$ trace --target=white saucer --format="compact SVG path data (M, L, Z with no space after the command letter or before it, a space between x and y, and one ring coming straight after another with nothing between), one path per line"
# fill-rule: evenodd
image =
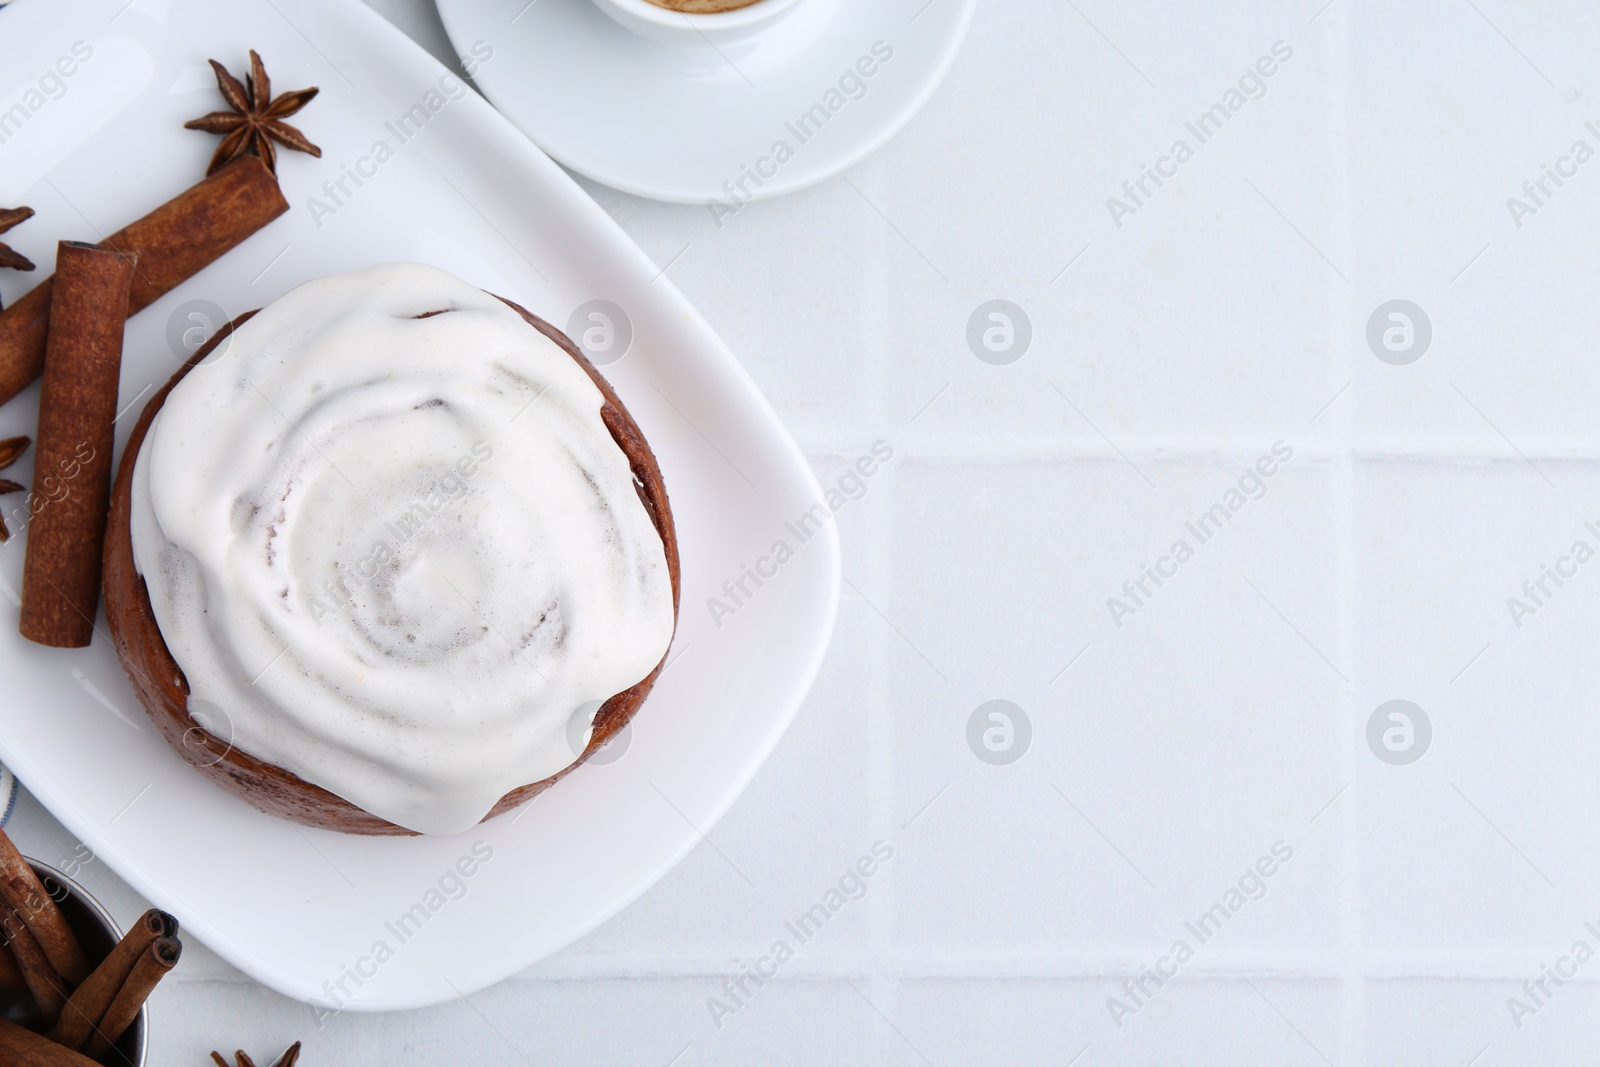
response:
M836 175L883 145L919 111L949 69L964 37L977 0L804 0L792 13L745 40L675 44L648 40L618 24L588 0L437 0L440 14L459 55L472 55L474 43L491 45L496 57L476 74L477 83L495 105L544 150L569 168L616 189L656 199L688 203L739 202L793 191ZM799 118L819 104L825 109L802 128Z

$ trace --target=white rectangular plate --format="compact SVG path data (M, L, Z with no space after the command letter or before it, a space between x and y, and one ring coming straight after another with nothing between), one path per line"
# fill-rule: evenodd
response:
M660 458L682 542L682 615L669 666L633 725L627 751L606 765L586 766L520 811L453 838L371 839L310 830L261 814L188 768L144 718L103 629L88 650L48 650L23 641L13 626L26 536L0 546L1 757L53 813L126 880L236 966L280 993L329 1006L392 1010L437 1003L494 983L574 940L638 896L695 845L746 784L790 721L825 652L837 604L840 555L831 522L803 544L784 527L820 500L818 485L796 446L732 355L666 277L565 174L444 68L355 0L212 3L202 0L114 0L66 5L23 0L0 11L0 114L20 104L0 146L0 205L30 204L39 214L6 236L41 272L0 278L0 292L13 301L50 269L57 239L95 239L133 220L201 178L216 140L181 123L221 107L208 57L242 74L250 47L262 53L276 92L318 84L322 94L293 121L324 151L321 160L285 151L278 170L292 211L129 323L118 448L148 394L179 366L174 344L194 301L212 301L230 316L263 305L304 280L383 261L414 260L445 268L564 327L578 305L602 297L625 308L635 335L627 355L605 369ZM733 616L713 622L706 601L782 538L797 551ZM37 387L0 408L0 435L34 432ZM90 56L69 77L49 73L74 47ZM470 878L451 873L477 847Z

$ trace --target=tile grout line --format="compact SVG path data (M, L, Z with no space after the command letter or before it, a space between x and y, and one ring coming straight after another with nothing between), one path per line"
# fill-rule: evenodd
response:
M1114 450L1096 441L1050 437L997 439L993 436L966 439L914 430L896 435L896 456L929 463L1004 463L1099 462L1180 465L1250 464L1272 445L1274 438L1262 435L1209 444L1204 442L1154 438L1147 434ZM1519 454L1506 449L1495 451L1477 446L1420 445L1374 439L1340 445L1302 439L1295 446L1295 464L1329 464L1345 460L1407 464L1525 464L1530 460L1559 464L1600 464L1600 448L1590 445L1558 447L1544 444L1525 446ZM806 454L843 455L859 448L859 435L823 429L814 433L796 432ZM1336 422L1335 410L1349 402L1342 399L1322 419Z
M1141 949L1083 954L1068 952L1072 962L1063 964L1060 951L1042 951L1022 959L965 954L954 949L940 954L903 957L885 966L868 952L838 951L784 967L783 981L832 983L869 974L873 967L904 981L967 979L998 982L1085 982L1129 977L1167 946L1153 943ZM1426 949L1368 953L1362 957L1362 977L1389 981L1457 982L1487 987L1515 986L1528 976L1528 954L1541 946L1519 952L1450 954L1437 955ZM708 951L690 957L663 949L659 954L572 961L548 966L541 964L503 980L507 983L532 985L577 982L658 981L728 977L727 956ZM1185 979L1205 983L1237 982L1242 976L1271 982L1340 981L1344 973L1344 954L1338 949L1300 953L1236 951L1206 965L1185 968ZM208 985L260 987L250 976L231 970L168 977L161 986ZM1580 976L1565 984L1600 993L1600 979Z
M871 687L868 696L868 822L872 840L882 839L897 848L900 843L895 832L895 724L892 703L893 688L891 672L891 639L881 626L871 631ZM887 235L881 226L864 226L870 250L864 264L864 285L861 288L862 350L868 354L873 421L879 427L889 425L889 367L893 355L888 340L893 335L889 297L890 263ZM892 863L879 871L884 880L871 903L868 915L868 991L892 1019L894 1015L897 980L891 978L884 963L892 957L896 866ZM864 546L871 577L887 583L884 599L892 604L893 576L889 569L890 553L886 550L894 530L895 495L892 473L878 485L878 507L867 521L867 542ZM895 1061L894 1035L881 1026L872 1058L881 1065ZM876 200L882 201L885 168L873 168L876 173L863 177ZM884 982L896 982L887 997L876 996Z
M1359 789L1346 789L1340 801L1340 908L1339 919L1340 995L1339 1062L1344 1065L1365 1064L1366 995L1361 923ZM1355 264L1354 199L1349 117L1351 56L1346 9L1335 12L1328 25L1328 144L1339 165L1333 169L1337 252L1342 262ZM1358 561L1355 549L1355 454L1348 449L1334 459L1331 472L1335 519L1336 571L1340 577L1337 604L1339 655L1352 679L1359 679L1355 635L1356 597ZM1329 361L1330 388L1348 380L1352 343L1347 325L1354 320L1356 295L1350 282L1337 288L1330 284L1331 306ZM1351 782L1359 776L1359 756L1352 738L1362 736L1359 686L1349 682L1339 688L1334 719L1342 780ZM1356 411L1353 398L1338 405L1335 416L1342 438L1348 442Z

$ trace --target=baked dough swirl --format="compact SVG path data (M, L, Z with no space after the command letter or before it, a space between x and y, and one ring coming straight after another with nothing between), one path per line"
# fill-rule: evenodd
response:
M555 775L578 759L598 704L648 677L663 657L674 629L674 596L665 549L625 456L601 416L604 396L582 367L503 302L436 268L390 264L306 283L261 311L170 391L143 440L133 472L130 523L133 557L166 645L188 681L188 713L206 732L401 827L423 833L456 833L478 823L508 790Z

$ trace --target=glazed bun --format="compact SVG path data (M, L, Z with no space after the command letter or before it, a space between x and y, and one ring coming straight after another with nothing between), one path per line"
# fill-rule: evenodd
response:
M588 623L559 596L552 594L549 604L535 622L527 625L528 633L514 631L507 636L505 627L498 628L496 636L489 636L488 631L495 628L486 622L481 636L475 628L463 638L454 634L427 654L434 659L424 662L420 653L394 669L395 676L406 682L435 661L451 664L449 669L458 673L447 677L473 678L479 664L484 672L507 672L503 675L491 674L489 684L492 688L474 697L481 705L493 704L501 690L512 690L503 697L508 703L483 712L484 725L477 719L478 705L451 705L448 714L456 717L442 723L430 719L407 729L432 731L418 734L396 729L392 737L385 735L386 723L397 717L388 715L382 706L371 711L367 706L382 703L372 694L385 692L374 682L365 690L366 679L386 677L387 664L380 661L375 669L371 664L392 653L405 659L417 640L416 633L406 632L403 638L374 637L372 633L380 624L370 622L361 605L351 606L329 631L304 629L295 632L315 635L315 641L301 640L284 658L295 662L268 666L272 672L287 671L285 675L271 674L263 685L222 685L216 681L215 653L202 648L195 636L200 621L213 626L224 613L221 609L236 605L218 605L220 590L211 587L197 594L194 572L211 573L203 564L195 564L187 570L171 570L165 561L181 557L187 559L188 553L180 553L160 541L161 531L147 512L159 515L166 499L160 495L169 487L164 484L140 486L140 479L147 481L164 477L173 460L156 449L152 459L153 426L161 433L175 432L169 423L158 422L158 418L177 387L204 365L207 373L219 373L214 369L237 357L221 347L234 342L242 345L247 337L259 344L261 333L270 331L271 312L252 312L239 317L221 330L174 374L171 380L149 400L132 431L114 484L105 552L104 589L109 625L117 653L134 688L150 717L170 744L185 760L218 785L244 799L262 811L309 826L355 834L404 834L416 832L454 832L461 829L459 816L465 811L467 825L477 819L485 804L491 804L483 818L491 817L516 807L552 785L618 733L636 713L651 690L665 662L667 646L676 623L679 589L679 562L676 534L667 495L656 459L639 428L613 389L569 339L548 323L515 304L498 297L500 303L484 299L483 294L473 289L471 296L458 292L439 301L439 309L418 306L416 313L407 315L411 323L390 324L384 328L419 332L432 330L436 336L446 328L434 318L452 311L459 312L464 321L470 318L485 324L474 328L484 331L483 336L502 339L519 352L526 348L537 351L547 370L553 358L546 341L552 342L582 373L597 391L599 422L590 427L589 438L601 432L623 458L609 460L612 482L610 511L618 510L617 495L627 483L630 470L632 491L646 519L633 514L620 519L600 508L602 526L605 536L596 538L596 543L579 546L561 545L543 545L524 549L531 561L494 559L486 563L479 560L490 549L478 548L460 550L476 552L472 564L490 576L485 580L491 587L506 582L505 575L522 576L546 565L541 561L551 553L577 554L578 560L572 566L586 574L590 571L607 568L629 576L638 573L637 583L654 586L641 593L635 590L614 594L607 588L606 597L633 596L634 600L623 599L621 608L602 605L596 609L598 619L606 619L605 611L639 614L639 609L628 607L644 597L657 618L647 627L642 626L639 632L649 634L649 640L635 639L630 658L622 657L616 670L633 670L632 683L619 690L594 693L586 703L592 716L592 729L583 745L581 729L575 736L567 727L568 709L565 705L547 709L539 707L537 698L531 698L527 710L515 705L516 690L526 684L531 692L552 692L569 699L579 690L571 686L562 688L566 665L562 656L579 656L583 642ZM438 784L434 779L435 752L444 752L459 760L480 752L498 753L501 747L514 747L528 737L535 739L526 743L538 758L525 757L509 766L538 766L544 769L557 768L551 773L544 773L535 780L518 781L514 776L506 785L496 787L486 798L467 799L453 815L433 818L435 807L451 808L450 804L438 804L438 797L453 799L463 787L458 782L467 780L458 773L454 784ZM295 549L285 529L314 529L316 522L326 522L327 504L299 520L278 515L278 527L266 527L267 554L280 550L287 554ZM494 467L492 478L530 478L538 472L532 460L519 468L524 458L517 455L512 444L500 444L497 438L499 466ZM362 669L346 671L323 667L318 657L328 654L325 646L337 645L341 640L358 649L354 655ZM473 525L463 518L460 528L452 527L450 534L440 533L437 525L429 535L444 545L440 552L454 551L464 538L470 540L476 536ZM441 378L441 398L418 403L415 408L431 410L428 405L437 403L447 408L457 403L451 390L461 390L454 372ZM235 507L234 529L246 531L238 537L247 542L259 505L245 509L242 504ZM371 586L352 598L352 604L365 596L371 599L383 595L391 598L386 609L392 614L406 611L394 606L400 595L389 588L378 590L378 580L374 579ZM390 809L379 815L340 794L380 797L388 804L390 796L398 798ZM326 691L337 694L327 698L326 707L334 710L324 711L324 703L299 701L298 694L312 691L304 687L316 680ZM400 268L373 268L377 281L386 284L395 277L406 284L417 278L427 280L431 275L392 273ZM587 387L566 370L550 377L551 382L560 379L568 394L582 398ZM313 493L315 487L302 489L307 476L300 474L287 476L279 499L290 499L292 505L291 491ZM571 444L578 431L559 427L551 432L562 448L581 451L585 444ZM404 749L413 736L433 737L428 750L419 754ZM584 554L603 554L633 551L630 561L636 557L644 562L620 563L600 555L590 558ZM258 709L243 709L239 703L256 699L259 693L263 701L278 699L281 703ZM454 730L471 731L469 738L473 744L462 746L463 755L457 755ZM325 733L322 728L324 717L342 723L347 719L353 724L342 734L331 727ZM240 654L237 661L240 666L231 673L241 676L256 668L247 655ZM568 476L569 481L586 481L591 485L602 476L581 469L577 474ZM527 415L518 414L519 431L528 429L520 419L542 419L541 408L529 408ZM637 543L634 549L618 548L616 542L631 530ZM271 561L272 570L264 563L262 574L288 573L282 560ZM521 674L529 665L551 684L548 690L539 689L542 684L530 674ZM310 416L296 417L295 433L303 423L312 436L316 435ZM218 699L200 702L192 692L189 674L196 679L197 691ZM557 728L569 749L564 752L552 751ZM297 768L293 771L273 759L272 752L290 753L294 757L281 760ZM411 620L404 623L413 630L434 624L431 617L418 622ZM494 643L500 639L519 643L509 653ZM560 573L548 586L558 591L572 587L562 585ZM254 333L246 326L259 315L263 327ZM283 740L280 735L291 727L280 726L287 719L297 732ZM487 508L507 508L497 497L483 506ZM347 780L340 769L345 759L353 769ZM493 378L505 389L520 388L528 383L519 382L507 386L498 378ZM282 602L288 606L292 600L286 584ZM267 689L275 683L282 694L276 698ZM315 784L296 770L305 771L306 776L321 778L321 784ZM537 497L530 503L517 506L537 507L543 498ZM272 470L292 468L287 459ZM215 491L233 493L234 489L224 484ZM249 464L248 455L241 455L236 465ZM577 676L591 679L605 675L583 674L580 669ZM348 751L340 747L348 737L353 738ZM516 331L526 328L528 337L516 337ZM282 448L286 452L297 444L289 440ZM504 307L509 307L519 318L505 315ZM211 490L212 482L201 481L202 489ZM270 620L258 625L270 628L278 624ZM486 766L483 780L494 782ZM315 617L316 627L326 624L322 617ZM512 363L512 357L498 357L501 363ZM507 398L496 394L495 401L510 403ZM425 632L422 638L424 643L434 639ZM388 291L379 289L383 299L389 299ZM147 578L159 578L159 588L154 580L147 586ZM603 488L595 488L595 494L604 497ZM240 372L228 368L221 373L235 374ZM445 772L439 772L439 781L446 781ZM307 524L297 528L291 526L296 521ZM368 630L354 630L358 622ZM647 532L643 540L637 535L640 530ZM320 380L315 387L306 387L309 392L320 387ZM234 465L217 470L234 471ZM579 739L577 745L570 742L573 735ZM160 594L153 603L152 590ZM218 418L227 418L227 411L222 411ZM203 476L217 480L212 472ZM251 625L257 625L254 616L250 616ZM549 630L548 636L540 636L542 630ZM471 766L456 770L471 772ZM318 645L316 649L304 649L308 645ZM627 510L633 507L631 499L626 505ZM313 592L310 599L315 603L317 595ZM490 539L489 545L503 544ZM486 485L490 476L480 478ZM550 721L535 720L541 715ZM383 626L393 621L385 617ZM602 423L603 431L593 430ZM658 539L659 544L643 543ZM169 636L175 639L169 649ZM448 536L456 541L439 540ZM391 274L383 274L380 270L391 270ZM243 637L233 643L244 644ZM559 530L568 528L557 525L553 528ZM284 607L285 612L299 609ZM600 447L590 441L588 447ZM191 669L186 676L185 664ZM336 666L346 662L338 659ZM618 471L623 481L617 481ZM382 808L384 804L370 804ZM221 352L217 359L210 358ZM364 681L351 682L352 678Z

